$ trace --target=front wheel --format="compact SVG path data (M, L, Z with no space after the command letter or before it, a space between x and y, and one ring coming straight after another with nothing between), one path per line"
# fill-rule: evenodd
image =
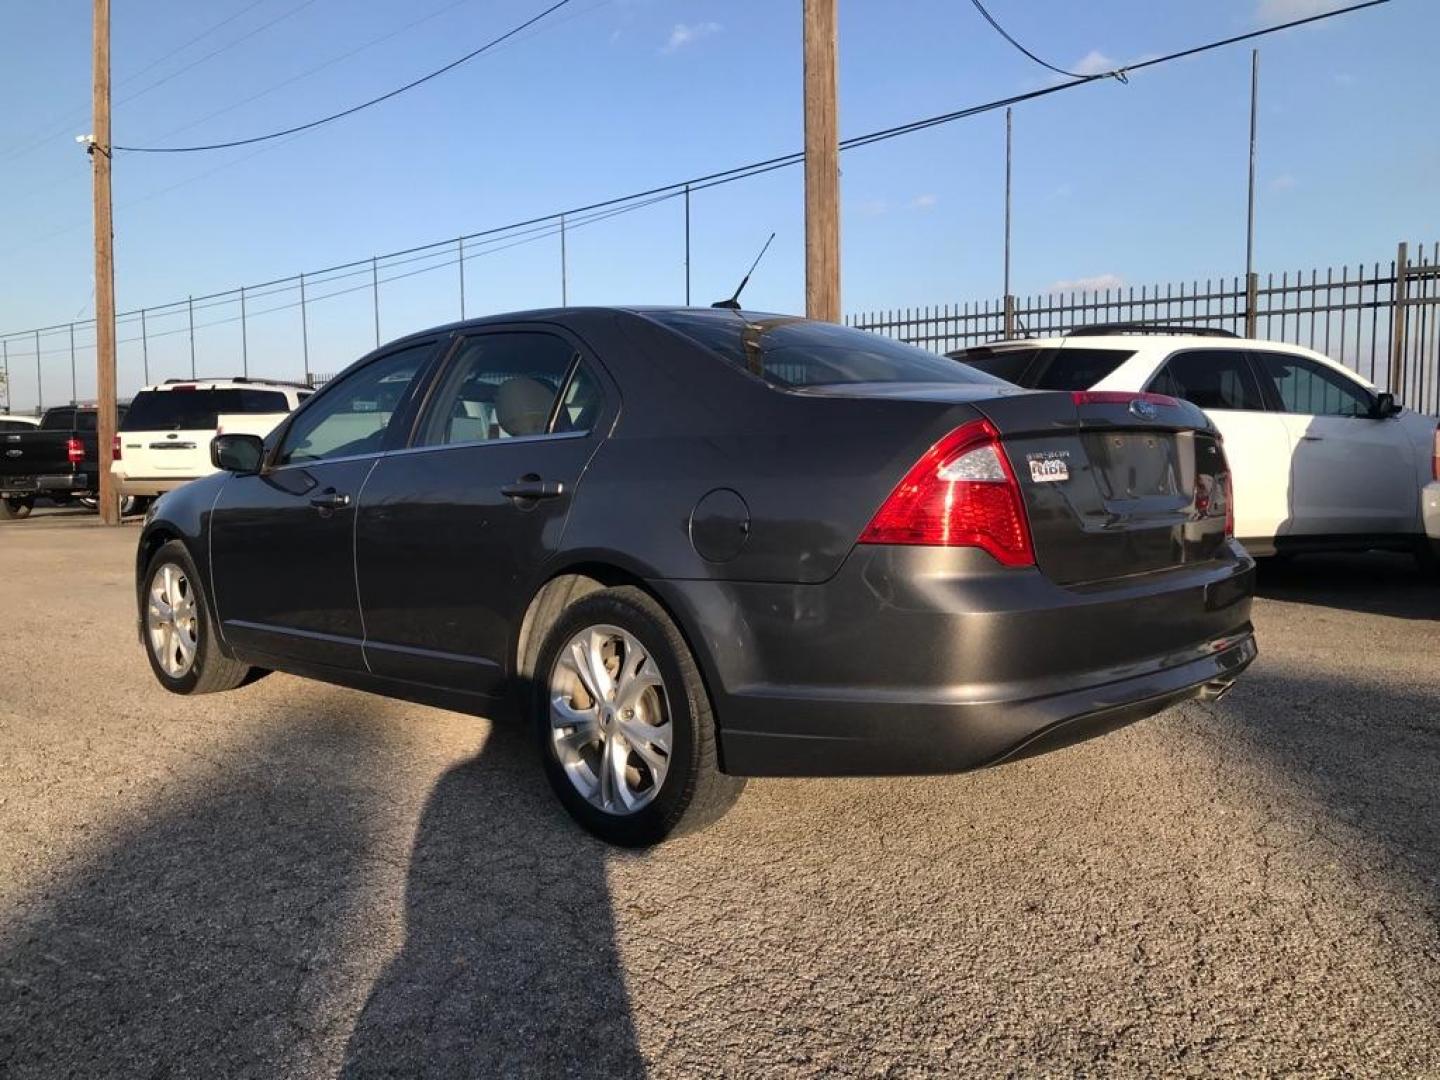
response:
M222 691L237 688L251 675L250 668L222 654L215 638L198 572L184 545L178 540L165 543L151 559L143 582L144 634L147 658L159 683L173 693L188 695Z
M547 776L562 804L583 827L610 843L630 847L652 845L677 831L690 831L715 821L737 800L745 781L719 772L714 722L709 698L689 649L675 624L653 598L637 588L621 587L590 593L566 608L544 638L536 666L533 706L536 733Z
M9 496L0 501L0 519L19 519L27 517L31 512L35 501L33 497L25 496Z

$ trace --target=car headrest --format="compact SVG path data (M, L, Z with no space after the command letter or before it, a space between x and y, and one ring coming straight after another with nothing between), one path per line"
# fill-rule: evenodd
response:
M501 427L512 436L534 435L544 433L555 394L554 390L538 380L524 376L516 376L501 383L496 393L495 402L497 419Z

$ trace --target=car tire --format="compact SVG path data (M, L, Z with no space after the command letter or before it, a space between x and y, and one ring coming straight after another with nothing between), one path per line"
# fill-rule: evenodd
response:
M652 597L636 587L619 587L590 592L564 609L542 639L530 695L535 733L547 777L559 800L576 821L599 838L619 846L642 847L713 823L736 802L745 780L720 772L713 709L692 653L676 625ZM598 680L602 701L589 693Z
M22 519L29 515L34 505L33 497L23 497L7 497L0 500L0 519Z
M153 672L165 690L182 695L213 693L237 688L251 678L251 668L222 654L215 637L200 576L184 544L175 539L163 545L151 558L142 585L142 642Z

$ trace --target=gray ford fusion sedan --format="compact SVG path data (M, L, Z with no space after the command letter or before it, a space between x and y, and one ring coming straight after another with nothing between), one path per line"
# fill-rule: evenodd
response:
M582 825L611 842L637 846L715 819L749 777L964 771L1050 748L1150 715L1181 699L1222 694L1256 655L1249 617L1255 566L1231 537L1230 477L1219 435L1196 407L1161 395L1025 391L921 349L829 323L731 310L590 308L537 311L463 322L411 335L362 358L301 405L268 438L222 433L211 446L218 473L167 494L152 508L138 545L139 632L156 679L180 695L231 689L273 669L486 715L517 703L559 800Z

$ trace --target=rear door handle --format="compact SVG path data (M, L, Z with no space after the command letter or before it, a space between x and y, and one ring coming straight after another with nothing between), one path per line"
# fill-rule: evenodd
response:
M332 488L309 500L311 506L321 510L335 510L342 509L350 505L351 499L350 494L337 492Z
M533 500L553 498L563 495L564 485L561 481L545 480L532 474L520 478L501 487L501 494L514 500Z
M1323 437L1316 435L1302 435L1300 441L1323 441Z

